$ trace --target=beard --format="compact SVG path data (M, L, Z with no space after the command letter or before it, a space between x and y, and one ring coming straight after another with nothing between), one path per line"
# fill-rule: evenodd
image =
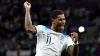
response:
M59 25L55 27L56 29L56 31L60 32L64 31L64 25Z

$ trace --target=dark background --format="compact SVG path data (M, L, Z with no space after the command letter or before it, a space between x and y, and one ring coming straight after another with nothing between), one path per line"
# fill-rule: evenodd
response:
M65 30L64 32L68 34L72 32L73 31L78 31L78 27L80 26L84 26L85 28L85 32L83 33L79 33L79 45L80 49L79 56L100 56L100 5L99 0L30 0L29 2L32 4L31 9L31 15L32 21L34 25L46 25L46 26L50 25L50 21L49 16L51 11L57 9L58 9L62 10L65 14L67 23L66 22ZM22 50L27 51L31 51L31 52L33 55L34 56L35 52L36 36L33 34L25 31L24 26L25 12L25 8L24 10L23 3L26 1L24 0L0 0L0 56L6 56L7 54L7 52L14 51ZM64 51L62 52L62 56L66 56L68 52Z

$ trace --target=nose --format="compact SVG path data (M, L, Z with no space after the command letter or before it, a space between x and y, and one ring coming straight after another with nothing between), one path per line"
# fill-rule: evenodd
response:
M66 23L65 19L63 22Z
M63 19L62 24L65 24L67 22L64 20Z
M64 23L67 21L63 20L63 24Z

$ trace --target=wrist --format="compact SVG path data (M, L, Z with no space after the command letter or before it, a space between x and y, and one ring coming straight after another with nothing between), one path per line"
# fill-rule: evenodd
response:
M30 9L27 9L25 10L30 12Z
M78 45L79 44L78 40L77 42L74 42L74 45Z

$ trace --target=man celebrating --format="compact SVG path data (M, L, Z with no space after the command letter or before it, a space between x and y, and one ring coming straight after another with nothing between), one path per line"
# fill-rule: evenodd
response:
M37 37L36 53L36 55L34 56L61 56L61 53L65 48L71 56L78 56L78 48L79 50L78 45L78 34L76 32L72 32L71 34L71 38L69 35L66 35L62 33L64 29L65 21L66 23L65 17L63 12L59 10L55 10L51 12L50 16L51 22L52 24L50 28L47 27L42 25L38 25L36 26L32 25L30 13L31 4L30 3L26 1L24 4L25 10L26 8L25 21L25 29L29 31L31 31L35 33L36 33Z

